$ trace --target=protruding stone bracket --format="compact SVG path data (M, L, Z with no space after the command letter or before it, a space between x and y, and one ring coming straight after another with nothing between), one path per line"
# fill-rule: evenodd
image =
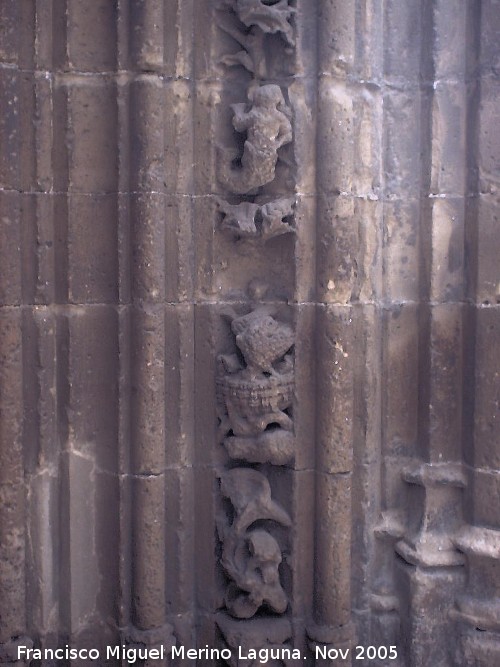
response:
M463 565L465 561L464 556L458 552L453 541L453 535L462 521L461 504L461 493L466 484L466 478L461 465L453 463L435 464L423 463L407 467L402 474L404 480L411 486L423 487L424 491L422 512L419 521L410 521L410 529L395 547L398 554L409 563L423 567L442 567Z

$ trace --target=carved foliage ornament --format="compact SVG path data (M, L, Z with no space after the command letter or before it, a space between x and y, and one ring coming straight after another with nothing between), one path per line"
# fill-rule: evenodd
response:
M227 66L242 66L257 77L263 79L267 77L264 49L264 43L266 35L280 33L288 47L293 47L295 43L294 32L291 20L296 10L290 4L289 0L221 0L219 7L221 11L219 19L219 27L233 38L243 49L235 53L224 56L221 62ZM237 20L231 20L231 15L226 10L231 8Z

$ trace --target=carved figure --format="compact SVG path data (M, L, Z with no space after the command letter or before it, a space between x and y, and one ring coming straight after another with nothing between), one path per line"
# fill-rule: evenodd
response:
M248 111L245 103L231 105L234 112L233 125L237 132L247 132L240 167L233 169L231 163L238 155L229 156L219 155L219 179L227 189L236 194L246 194L274 180L279 148L292 141L291 111L286 105L280 87L274 83L253 88L249 93L249 99L252 105Z
M288 605L288 600L279 580L279 566L282 559L281 550L277 541L268 531L261 528L249 529L257 521L273 521L285 526L292 525L289 516L271 497L271 490L267 478L255 469L237 468L221 474L221 491L224 497L229 499L235 510L235 518L231 524L224 513L218 517L218 531L223 544L221 564L231 580L225 595L225 604L228 611L237 618L251 618L261 606L265 605L277 613L284 613Z
M264 204L245 202L236 205L232 205L219 198L217 200L218 206L224 217L221 223L221 229L228 231L237 238L252 239L265 242L271 238L283 234L296 232L291 223L293 218L295 201L294 197L278 199Z

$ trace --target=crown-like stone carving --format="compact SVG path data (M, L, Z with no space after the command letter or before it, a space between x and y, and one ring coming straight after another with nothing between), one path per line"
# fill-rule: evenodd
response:
M218 359L217 396L219 420L219 436L229 454L233 458L255 463L271 463L275 465L282 465L292 462L294 454L293 420L290 414L294 392L294 367L293 350L295 334L290 324L278 320L276 316L277 305L263 303L246 314L237 314L233 308L226 307L221 314L230 322L238 352L220 355Z

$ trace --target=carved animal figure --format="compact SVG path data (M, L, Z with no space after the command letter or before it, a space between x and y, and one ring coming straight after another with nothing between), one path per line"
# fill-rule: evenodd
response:
M281 550L277 541L268 531L261 528L249 529L257 521L274 521L285 526L291 526L290 516L271 498L271 490L268 479L261 473L255 470L246 468L236 468L221 474L221 492L232 503L236 516L231 524L226 514L220 514L217 521L219 535L223 543L221 563L231 581L226 591L225 600L227 610L236 618L251 618L264 603L277 613L284 613L288 605L288 599L280 583L279 568L282 559Z
M252 107L247 111L247 105L243 103L231 105L234 112L233 125L237 132L247 132L240 168L235 169L231 168L232 158L219 154L219 179L227 189L236 194L245 194L274 180L279 148L292 141L291 111L286 105L280 86L273 84L267 84L256 88L248 94Z

